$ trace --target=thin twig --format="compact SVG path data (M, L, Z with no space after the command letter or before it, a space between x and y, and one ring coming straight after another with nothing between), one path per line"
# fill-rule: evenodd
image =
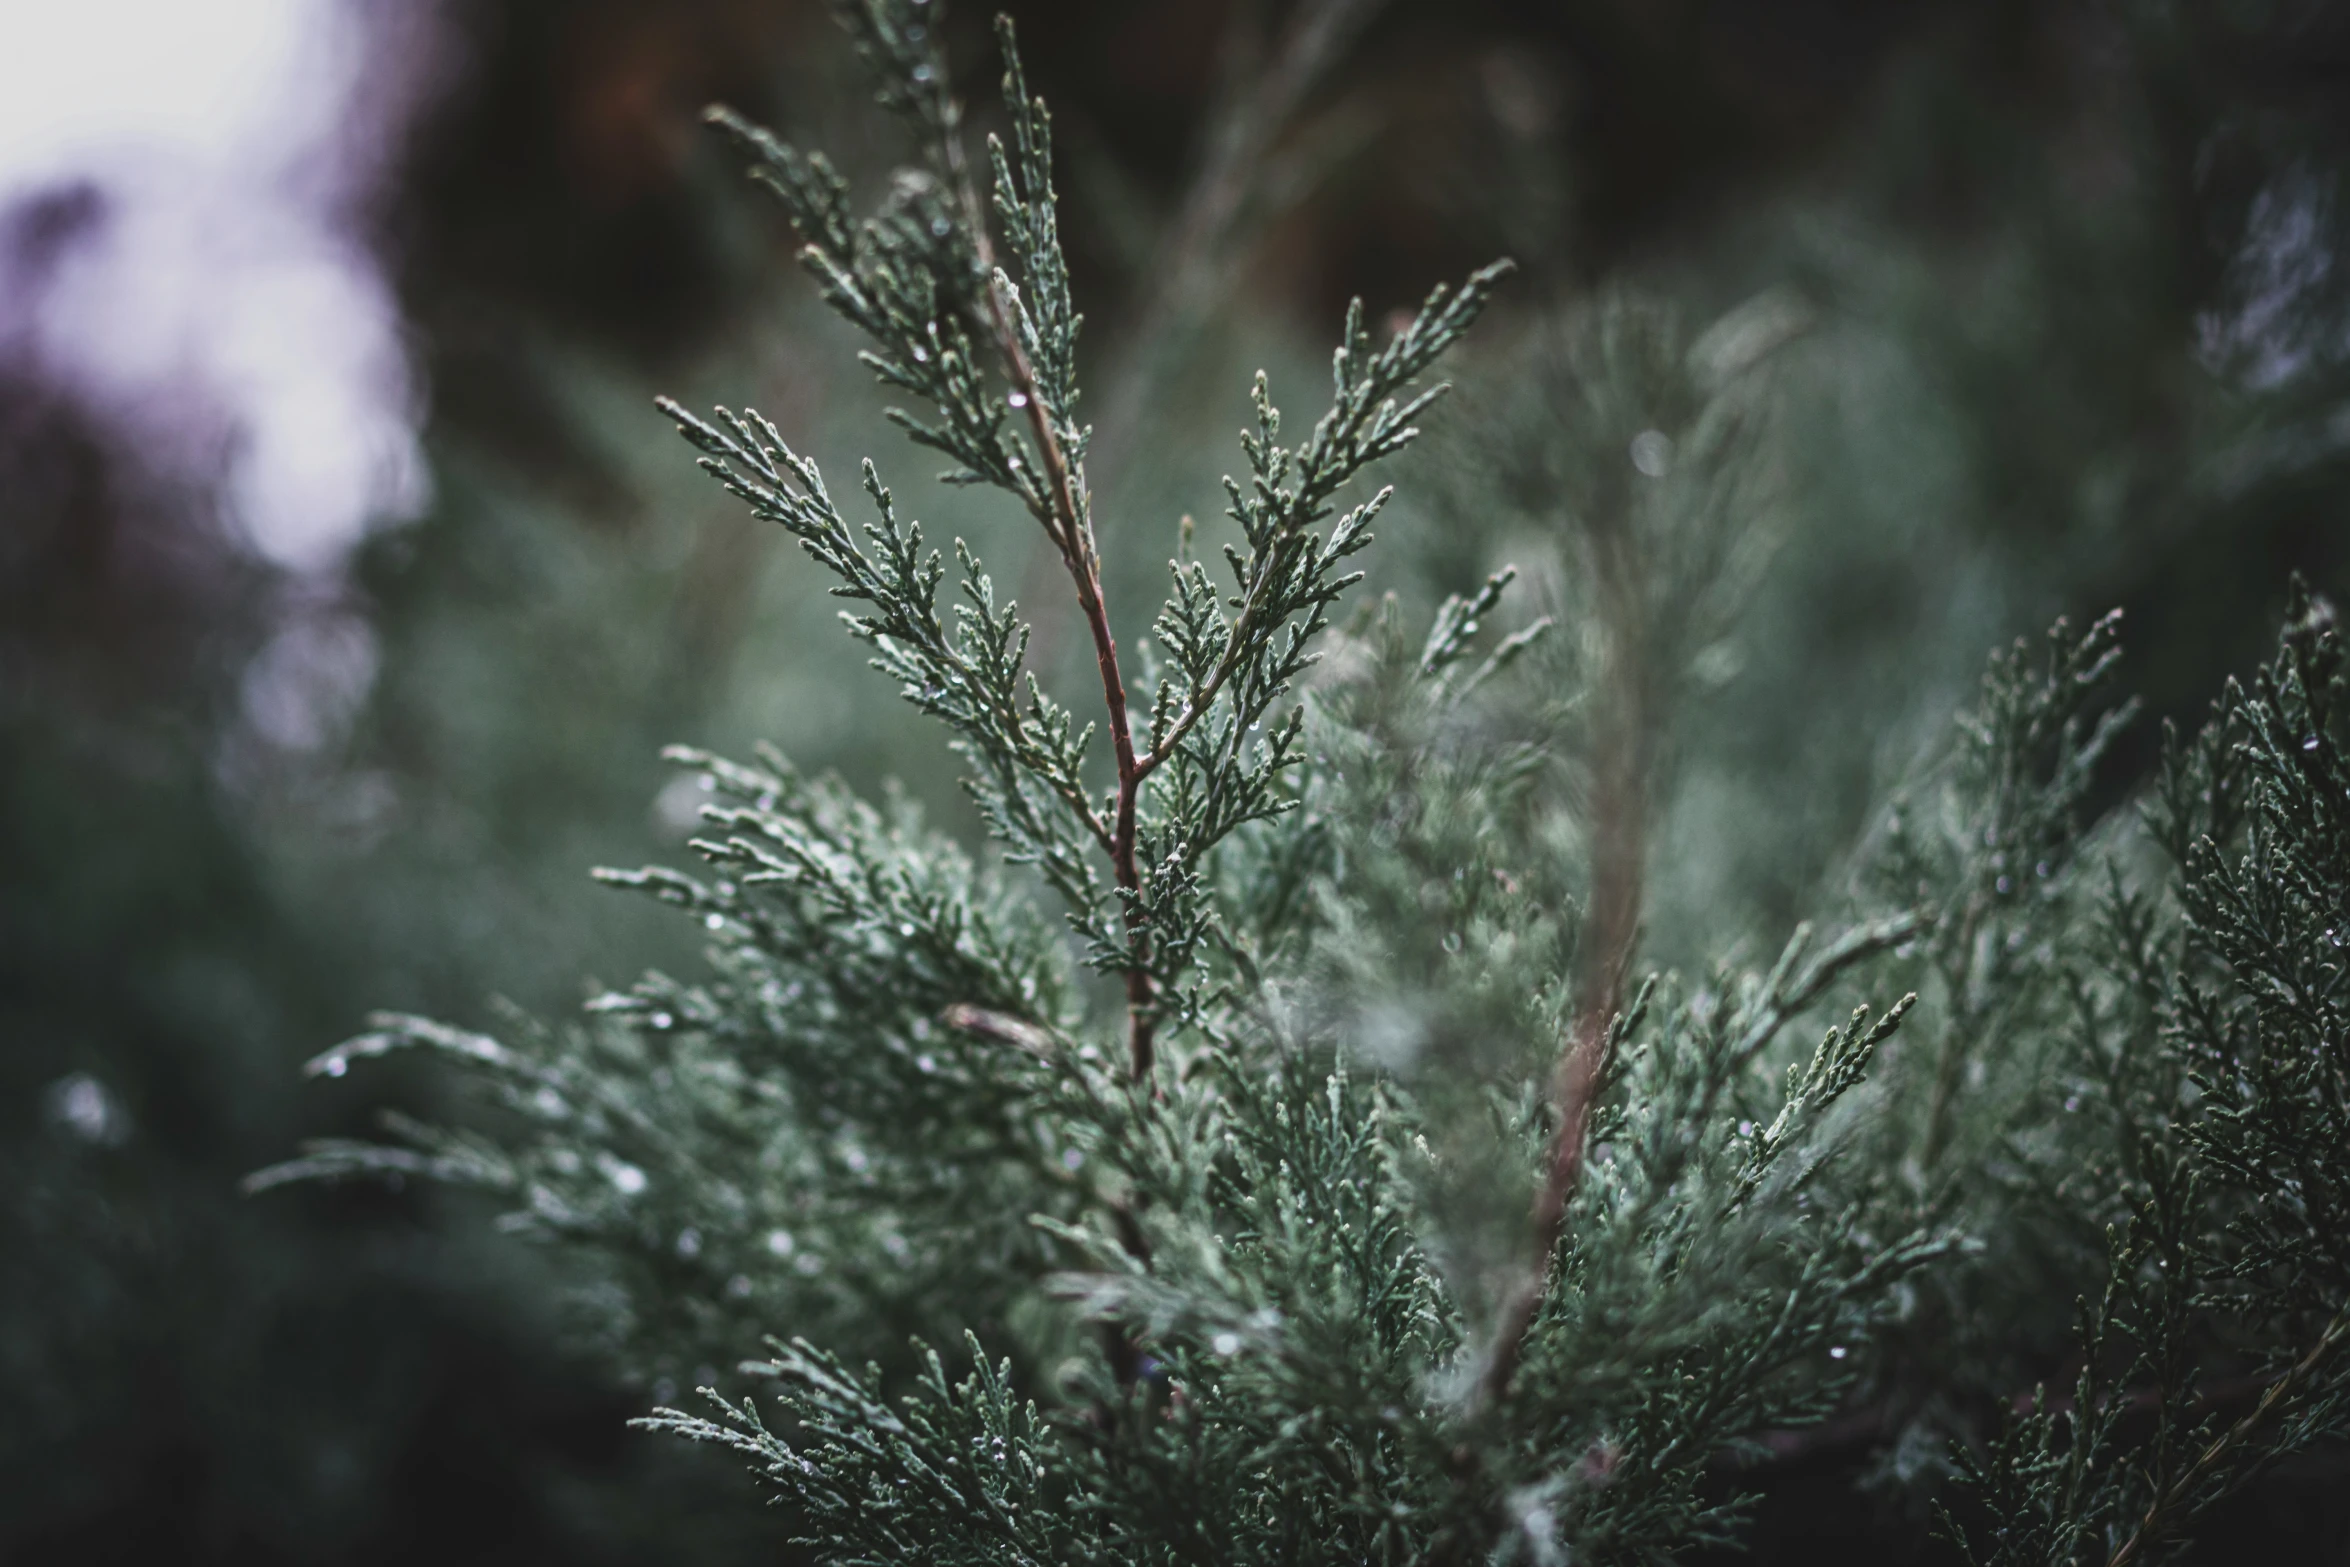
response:
M1267 154L1313 88L1388 0L1309 0L1294 20L1273 58L1247 87L1234 93L1209 129L1204 158L1155 254L1151 284L1123 339L1090 447L1095 468L1114 487L1153 397L1215 299L1220 275L1267 166ZM1048 663L1055 643L1056 620L1039 616L1035 623L1033 653ZM1235 55L1246 8L1237 8L1226 55ZM1143 763L1146 774L1166 758L1154 757Z
M995 260L989 226L955 126L943 138L944 159L974 241L976 262L986 280L987 320L982 324L994 341L1018 403L1024 407L1046 480L1047 506L1038 518L1062 558L1093 642L1117 771L1118 784L1108 844L1129 951L1124 976L1128 1004L1130 1066L1134 1081L1148 1082L1155 1062L1154 987L1149 969L1149 935L1140 904L1140 878L1135 856L1138 796L1143 774L1137 764L1122 674L1101 588L1099 558L1082 471L1068 459L1019 336L1003 275Z
M2286 1396L2315 1370L2340 1339L2350 1331L2350 1311L2337 1315L2302 1359L2266 1388L2255 1408L2210 1443L2179 1478L2157 1495L2129 1537L2109 1556L2106 1567L2126 1567L2146 1548L2159 1539L2172 1513L2185 1504L2233 1449L2252 1438Z
M1046 480L1047 505L1037 516L1071 581L1094 648L1117 772L1116 795L1105 842L1118 892L1127 946L1125 973L1130 1073L1136 1083L1149 1082L1155 1067L1156 998L1136 847L1139 795L1143 780L1169 757L1180 732L1142 758L1135 751L1123 677L1102 590L1100 564L1084 477L1059 440L1023 346L994 256L989 228L954 125L949 125L943 151L986 282L987 330L1026 415ZM1312 0L1251 95L1222 123L1175 228L1171 264L1159 271L1166 281L1144 310L1139 343L1170 335L1195 307L1209 261L1222 249L1247 200L1262 153L1339 51L1385 0ZM1112 429L1136 416L1131 406L1151 378L1137 369L1113 396Z
M1267 590L1277 575L1275 561L1260 556L1262 569L1242 608L1229 628L1223 653L1209 675L1169 722L1167 733L1139 760L1138 773L1145 777L1171 757L1187 734L1207 715L1224 686L1247 654L1246 638L1252 633ZM1282 539L1278 537L1267 546L1266 557L1276 551Z
M1544 1181L1532 1211L1533 1248L1529 1269L1504 1307L1480 1389L1481 1404L1490 1409L1508 1392L1540 1303L1583 1167L1590 1114L1608 1073L1616 1020L1638 931L1641 910L1654 721L1638 562L1621 525L1592 526L1593 565L1610 642L1609 689L1588 808L1594 858L1592 888L1579 945L1578 999L1550 1091L1553 1127Z

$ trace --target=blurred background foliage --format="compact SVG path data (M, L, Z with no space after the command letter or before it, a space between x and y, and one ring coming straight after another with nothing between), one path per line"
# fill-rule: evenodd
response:
M0 1399L0 1555L12 1560L721 1562L774 1553L745 1483L620 1424L649 1399L559 1343L544 1258L502 1245L478 1212L426 1192L306 1191L244 1201L234 1183L305 1136L365 1130L385 1102L431 1107L428 1075L306 1087L298 1064L383 1006L478 1022L494 996L561 1012L590 977L696 961L673 921L588 884L587 867L675 855L700 802L657 762L672 740L740 752L761 737L865 787L891 774L950 823L966 821L934 739L860 666L810 568L699 478L648 398L756 404L839 477L868 450L933 536L967 535L1028 601L1051 581L1017 518L928 482L789 260L788 235L694 122L714 97L834 150L870 193L900 153L849 87L846 53L815 0L446 0L442 75L387 157L389 197L371 218L421 371L433 502L329 571L275 567L240 544L217 495L169 478L93 409L0 342ZM1012 6L1057 122L1090 369L1109 594L1135 635L1185 515L1215 518L1249 370L1306 384L1349 293L1384 313L1500 251L1525 267L1503 314L1482 327L1376 556L1377 584L1424 606L1511 560L1529 573L1521 615L1578 604L1572 453L1592 444L1574 323L1599 300L1632 301L1697 345L1749 331L1766 391L1737 559L1714 580L1689 689L1661 740L1677 761L1654 852L1647 958L1687 964L1782 923L1838 875L1870 809L1967 692L1987 647L2060 614L2127 608L2128 681L2160 715L2189 717L2267 644L2291 569L2341 589L2350 480L2349 16L2326 4L1903 0L1032 0ZM73 241L80 197L68 189L10 210L0 240L12 276ZM2341 1520L2310 1512L2327 1476L2293 1472L2241 1504L2294 1542ZM1809 1459L1771 1482L1762 1553L1821 1468ZM995 71L977 10L951 18L979 99ZM1035 657L1062 677L1084 656L1048 604ZM2145 724L2108 784L2118 802L2152 756Z

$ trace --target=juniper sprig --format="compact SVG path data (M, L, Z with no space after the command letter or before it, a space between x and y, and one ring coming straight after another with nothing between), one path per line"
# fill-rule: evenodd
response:
M673 750L708 791L699 869L601 873L697 921L711 958L699 979L649 974L561 1028L509 1014L494 1037L395 1015L311 1063L328 1077L398 1049L434 1052L488 1101L478 1122L319 1145L250 1182L411 1173L495 1194L507 1225L563 1253L586 1332L635 1375L704 1383L705 1413L658 1407L645 1424L744 1456L813 1551L833 1562L1649 1562L1738 1537L1754 1466L1836 1415L1928 1444L1970 1437L1952 1526L1980 1562L2150 1561L2253 1464L2343 1429L2350 1266L2350 1084L2338 933L2350 927L2350 779L2329 616L2308 600L2278 662L2171 756L2150 822L2175 864L2150 880L2124 827L2086 819L2126 706L2108 705L2117 623L1999 656L1944 757L1913 780L1822 917L1692 975L1640 973L1643 898L1670 780L1674 699L1756 556L1765 428L1751 365L1795 328L1768 310L1687 344L1662 316L1613 304L1584 319L1550 452L1573 593L1513 626L1506 568L1421 620L1393 598L1345 610L1390 491L1362 481L1409 446L1444 388L1423 379L1493 299L1506 263L1440 288L1384 343L1349 308L1323 413L1298 437L1258 375L1216 568L1185 550L1129 666L1106 597L1048 117L1003 22L1003 129L970 155L934 0L845 0L838 8L913 158L868 215L826 159L713 110L800 235L803 264L903 407L889 419L1040 528L1090 636L1099 696L1071 703L1029 669L1030 624L966 543L934 548L868 460L850 502L760 413L661 404L714 478L827 572L876 668L952 738L986 838L976 848L766 751L754 765ZM1986 1432L1967 1423L2005 1372L1968 1303L2085 1288L2075 1392Z

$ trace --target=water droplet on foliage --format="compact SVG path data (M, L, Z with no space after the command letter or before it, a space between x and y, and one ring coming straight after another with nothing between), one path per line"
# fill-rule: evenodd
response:
M2068 1113L2072 1113L2078 1110L2080 1102L2079 1096L2073 1095L2066 1098L2063 1104L2063 1109Z
M791 1256L795 1248L794 1237L786 1230L778 1228L770 1231L766 1238L767 1249L774 1257L783 1258Z
M1670 437L1660 430L1650 429L1641 432L1632 439L1629 449L1630 459L1635 469L1645 477L1661 478L1669 471L1674 453L1674 444Z
M1241 1346L1241 1338L1236 1334L1228 1331L1215 1334L1211 1342L1214 1352L1221 1356L1235 1355Z
M724 916L715 912L705 915L704 924L707 929L714 932L722 929L725 923Z
M51 1084L47 1093L47 1108L51 1119L86 1142L106 1146L119 1145L128 1135L128 1116L116 1098L98 1079L86 1072L74 1072Z
M934 217L929 226L931 234L936 238L945 238L951 231L951 225L944 217Z
M927 83L935 78L935 70L927 64L916 65L911 77L918 83Z
M676 1254L681 1258L690 1260L698 1256L702 1247L702 1239L697 1228L687 1227L679 1233L675 1245Z
M1085 1157L1081 1150L1074 1148L1064 1150L1061 1161L1065 1169L1072 1172L1079 1170L1083 1165Z
M328 1059L324 1064L322 1069L327 1076L340 1078L348 1071L348 1062L342 1056L336 1056Z
M747 1298L752 1292L752 1282L746 1275L736 1274L729 1279L726 1286L726 1293L729 1298L738 1300Z
M916 1057L915 1065L920 1072L927 1075L936 1072L936 1063L934 1057L926 1053Z
M1995 888L1999 894L2004 895L2012 891L2013 883L2010 877L2003 875L1996 879Z
M2302 748L2305 752L2318 750L2320 743L2319 737L2312 735L2305 739Z
M673 1026L675 1019L670 1013L663 1011L658 1011L650 1015L648 1021L651 1027L657 1031L668 1030Z
M1027 407L1030 399L1022 392L1014 391L1007 396L1008 405L1015 409L1022 409Z
M1843 1346L1834 1346L1829 1349L1828 1353L1831 1359L1840 1360L1845 1359L1849 1351Z

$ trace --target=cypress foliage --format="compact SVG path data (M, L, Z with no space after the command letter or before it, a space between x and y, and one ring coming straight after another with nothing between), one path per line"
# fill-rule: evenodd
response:
M1083 716L1025 671L1029 626L968 547L932 548L868 461L851 505L758 413L663 406L714 478L831 572L876 668L950 733L989 840L980 851L785 760L671 753L710 792L698 871L602 872L703 926L711 972L691 982L653 973L561 1027L514 1015L497 1039L398 1015L316 1059L319 1074L411 1047L446 1056L491 1102L477 1127L393 1123L386 1142L321 1144L250 1182L417 1173L499 1194L510 1225L572 1258L583 1331L641 1374L710 1384L648 1425L742 1454L819 1557L846 1562L1639 1561L1738 1538L1744 1467L1856 1412L1894 1440L1894 1479L1944 1491L1946 1529L1977 1562L2154 1561L2261 1461L2341 1431L2350 1172L2338 930L2350 927L2350 787L2331 612L2305 598L2277 662L2170 756L2147 817L2087 821L2099 761L2131 712L2110 699L2115 620L1994 658L1977 709L1893 806L1815 922L1691 976L1638 972L1642 887L1667 709L1751 551L1749 352L1620 303L1598 311L1562 362L1589 404L1554 470L1583 520L1573 627L1507 616L1508 571L1434 611L1346 602L1388 492L1359 481L1410 444L1443 390L1423 377L1480 316L1507 264L1438 290L1383 344L1349 312L1324 413L1288 446L1271 386L1257 378L1219 564L1182 552L1148 634L1121 648L1105 598L1047 118L1003 23L1005 127L973 158L929 0L855 0L840 12L920 159L865 218L825 158L714 110L791 219L822 297L869 340L864 363L918 406L891 417L958 482L1000 490L1045 532L1091 641L1100 683ZM1986 1421L2058 1347L2011 1304L2083 1291L2073 1393ZM1669 484L1622 499L1629 464Z
M2169 864L2148 890L2111 879L2061 961L2066 1017L2056 1031L2065 1072L2077 1085L2060 1108L2105 1121L2105 1157L2064 1172L2064 1195L2084 1212L2108 1215L2104 1288L2080 1306L2076 1377L2067 1397L2042 1390L1963 1475L1988 1520L1958 1531L1971 1562L2152 1562L2173 1555L2201 1515L2263 1463L2342 1434L2350 1407L2344 1213L2346 1162L2341 927L2350 904L2341 654L2330 608L2299 589L2281 651L2246 690L2231 682L2206 727L2191 739L2171 733L2145 825Z

